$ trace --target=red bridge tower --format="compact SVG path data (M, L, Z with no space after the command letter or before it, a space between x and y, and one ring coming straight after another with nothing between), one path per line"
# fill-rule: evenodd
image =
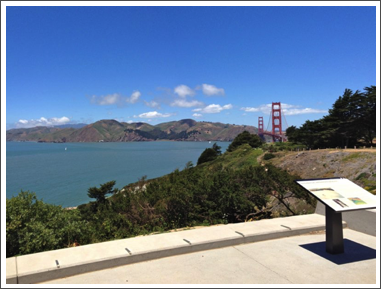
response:
M276 138L275 135L277 135L282 136L282 128L281 109L281 103L279 102L273 102L272 105L272 127L273 141L274 143Z
M259 117L258 120L258 135L263 135L264 130L263 125L263 117Z
M267 135L272 137L274 143L277 140L282 142L287 140L286 136L282 134L282 122L281 103L279 102L272 102L271 118L272 124L272 131L268 131L268 127L265 131L263 124L263 117L258 117L258 135L263 139L264 139L264 135ZM286 121L286 125L287 127L287 123Z

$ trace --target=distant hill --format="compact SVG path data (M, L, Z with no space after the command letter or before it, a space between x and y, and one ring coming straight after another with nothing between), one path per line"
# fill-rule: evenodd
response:
M76 124L71 124L57 125L53 127L60 128L73 128L78 129L83 127L87 125L88 124L83 123L80 123Z
M159 124L154 126L146 123L141 122L131 123L119 122L115 120L102 120L84 126L79 128L67 127L38 127L23 129L11 129L6 131L6 141L27 141L50 142L118 142L141 141L171 140L178 141L232 141L237 135L245 130L251 133L257 134L257 128L253 126L228 124L208 122L200 122L190 119L178 120Z

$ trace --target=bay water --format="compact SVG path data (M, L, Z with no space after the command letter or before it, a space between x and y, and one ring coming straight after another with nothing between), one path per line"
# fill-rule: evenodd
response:
M120 189L124 186L137 181L144 176L150 179L162 176L172 172L176 169L182 170L190 160L196 167L198 158L205 149L212 147L214 142L191 142L157 141L153 142L141 142L57 143L17 142L6 142L6 197L10 198L17 195L21 190L35 192L38 198L47 203L68 207L77 206L94 200L87 196L88 187L99 187L99 185L112 180L116 181L115 187ZM217 142L224 153L231 142Z

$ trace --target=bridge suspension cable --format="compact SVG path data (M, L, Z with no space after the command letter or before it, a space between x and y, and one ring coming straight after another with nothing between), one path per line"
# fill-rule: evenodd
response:
M283 111L283 108L282 110L282 115L284 118L285 124L286 122L286 127L284 128L287 128L283 130L286 131L286 130L288 127L287 121L285 115Z

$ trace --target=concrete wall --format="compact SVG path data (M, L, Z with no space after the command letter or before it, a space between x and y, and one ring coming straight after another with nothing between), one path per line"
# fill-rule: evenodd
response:
M342 212L342 218L347 224L347 228L364 233L369 235L376 236L376 229L377 225L376 220L376 209L371 209L369 210L363 210L347 212ZM318 201L315 213L322 215L325 215L325 205Z

